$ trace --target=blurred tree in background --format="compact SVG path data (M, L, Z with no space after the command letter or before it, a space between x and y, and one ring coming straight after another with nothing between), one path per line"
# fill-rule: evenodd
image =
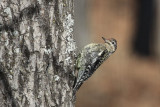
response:
M160 99L160 72L160 62L158 59L160 55L160 26L160 15L160 4L159 0L96 0L85 0L87 6L85 16L87 16L84 22L87 21L87 28L88 32L87 36L88 36L91 42L97 42L102 43L101 36L108 38L112 37L117 39L118 43L118 48L114 55L109 58L96 72L81 88L78 93L76 107L89 107L87 106L96 107L160 107L159 97ZM82 36L84 40L85 37ZM81 18L78 20L81 21ZM78 42L82 43L83 46L83 42Z

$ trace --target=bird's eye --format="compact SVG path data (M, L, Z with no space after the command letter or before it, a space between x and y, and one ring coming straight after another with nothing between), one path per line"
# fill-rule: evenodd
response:
M112 44L115 45L115 43L116 42L112 41Z

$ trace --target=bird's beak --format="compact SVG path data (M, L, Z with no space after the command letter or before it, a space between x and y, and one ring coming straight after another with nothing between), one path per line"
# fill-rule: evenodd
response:
M104 43L109 43L110 42L109 39L105 39L103 36L102 39L106 42Z

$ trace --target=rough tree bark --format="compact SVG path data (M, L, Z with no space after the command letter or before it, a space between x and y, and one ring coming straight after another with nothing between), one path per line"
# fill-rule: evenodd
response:
M74 78L73 74L74 70L75 56L76 56L75 52L76 48L75 42L73 39L73 26L74 22L73 15L73 0L0 0L0 107L71 107L75 105L72 99L72 89Z

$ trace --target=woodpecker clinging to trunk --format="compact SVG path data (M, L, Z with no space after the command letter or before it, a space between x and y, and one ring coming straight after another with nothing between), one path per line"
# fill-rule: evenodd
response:
M92 43L84 47L82 50L79 54L77 58L76 65L76 70L78 71L77 76L77 77L74 84L73 89L74 94L75 94L77 90L78 90L85 80L87 80L96 70L108 57L116 51L117 47L117 42L116 40L112 38L110 39L105 39L103 36L102 39L106 42L103 44Z

